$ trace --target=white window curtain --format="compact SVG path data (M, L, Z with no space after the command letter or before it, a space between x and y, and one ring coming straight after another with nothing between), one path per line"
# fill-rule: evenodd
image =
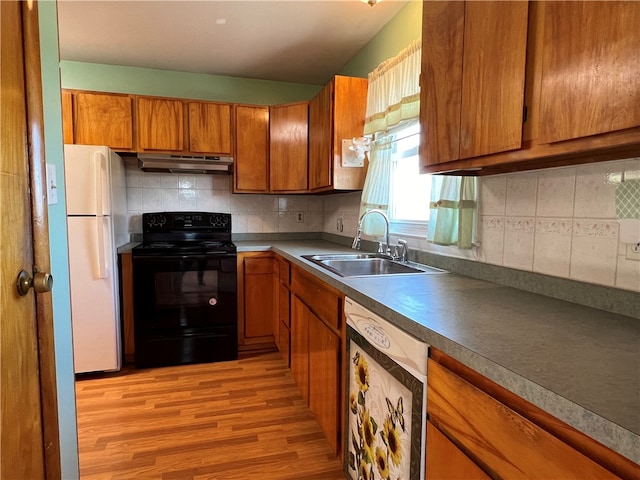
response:
M430 207L430 216L428 228L427 240L437 245L454 246L460 249L470 249L476 244L477 230L477 181L476 177L437 175L432 175L432 189Z
M368 135L387 131L388 128L398 124L404 120L418 118L419 114L419 78L421 66L421 42L418 38L396 56L383 62L373 71L368 76L368 93L364 134Z
M387 213L389 202L389 184L391 164L391 144L393 137L383 133L404 120L419 118L419 79L421 64L421 43L419 38L394 57L383 62L369 74L366 116L363 134L375 137L369 156L369 166L363 190L360 208L360 217L368 210L376 208ZM379 215L372 215L367 217L363 226L363 233L367 235L379 236L384 234L384 225Z
M360 218L367 210L377 209L387 213L389 205L390 179L392 163L392 146L393 136L387 135L378 138L372 145L370 152L370 161L363 189L359 214ZM382 236L385 232L385 227L384 222L380 215L369 215L364 221L362 227L362 232L367 235L376 236Z

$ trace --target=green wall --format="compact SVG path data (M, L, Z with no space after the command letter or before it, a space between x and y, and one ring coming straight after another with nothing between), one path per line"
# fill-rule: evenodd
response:
M66 480L79 479L77 431L75 394L69 278L63 153L59 65L58 48L57 7L55 1L47 0L38 2L38 10L40 25L41 68L42 70L45 148L46 163L56 166L57 180L58 203L48 207L50 244L51 270L55 281L52 293L53 297L54 331L58 409L61 456L62 479Z
M63 88L172 97L263 105L267 105L307 100L313 97L320 90L321 86L248 79L143 68L65 61L60 62Z
M381 29L379 33L348 62L339 73L343 75L365 77L382 62L397 55L403 49L416 39L421 38L422 28L422 1L411 0L390 22Z

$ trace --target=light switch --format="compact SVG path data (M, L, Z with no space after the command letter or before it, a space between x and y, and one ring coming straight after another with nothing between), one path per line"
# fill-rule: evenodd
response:
M46 164L46 174L47 192L48 204L50 205L58 203L57 186L56 171L56 166L52 164Z

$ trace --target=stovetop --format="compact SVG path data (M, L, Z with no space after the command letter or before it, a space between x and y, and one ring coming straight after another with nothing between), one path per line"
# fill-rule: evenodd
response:
M175 255L236 254L236 247L231 240L231 215L224 213L200 212L159 212L143 214L143 233L142 244L136 247L132 251L134 255Z

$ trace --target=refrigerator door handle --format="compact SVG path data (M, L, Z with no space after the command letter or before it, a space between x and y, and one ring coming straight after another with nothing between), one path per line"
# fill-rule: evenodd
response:
M100 216L104 214L103 208L104 188L104 170L106 166L106 159L102 152L94 152L95 185L96 205L96 215Z
M105 227L104 223L105 217L101 216L96 216L96 224L97 246L97 278L102 279L108 278L107 260L105 256Z

